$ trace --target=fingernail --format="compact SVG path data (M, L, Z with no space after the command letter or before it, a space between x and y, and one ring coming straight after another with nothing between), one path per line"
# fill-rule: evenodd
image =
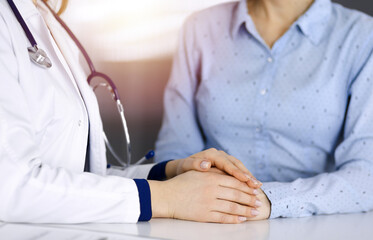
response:
M254 189L253 192L254 195L258 195L259 194L258 190Z
M255 206L259 207L262 206L262 202L258 200L256 200L255 205Z
M239 215L238 220L242 222L247 221L247 218L242 216L240 216Z
M206 161L202 161L200 165L201 168L204 169L208 169L210 164L210 163Z
M257 180L251 177L250 179L251 179L255 186L256 185L260 185L260 182Z
M253 179L252 178L249 174L245 173L244 175L249 179Z
M252 215L255 216L259 215L259 211L255 209L252 209L251 212Z

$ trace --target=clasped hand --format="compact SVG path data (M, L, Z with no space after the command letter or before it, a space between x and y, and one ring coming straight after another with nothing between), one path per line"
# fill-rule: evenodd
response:
M166 166L166 175L169 180L163 182L149 181L152 193L152 201L153 217L164 217L205 222L230 223L239 223L250 220L255 220L268 219L270 212L270 203L265 194L260 188L262 185L239 160L221 151L214 149L209 149L191 156L187 158L171 161Z

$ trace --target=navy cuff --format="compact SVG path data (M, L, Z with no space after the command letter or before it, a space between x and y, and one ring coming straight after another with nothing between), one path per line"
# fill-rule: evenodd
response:
M135 182L137 186L139 194L140 206L140 215L138 221L149 221L152 217L151 198L151 194L149 184L146 179L134 179Z
M164 161L157 164L152 167L148 175L147 179L150 180L158 180L160 181L165 180L167 179L165 171L166 165L169 161L171 161L173 160L168 160L168 161Z

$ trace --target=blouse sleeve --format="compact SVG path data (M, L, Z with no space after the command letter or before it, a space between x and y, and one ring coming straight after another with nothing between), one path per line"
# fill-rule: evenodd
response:
M315 214L324 214L347 213L368 211L373 209L373 92L373 47L372 45L373 35L367 41L369 46L364 49L358 64L353 70L355 76L351 80L349 96L350 96L349 106L347 110L343 134L343 140L336 149L334 156L336 168L334 172L320 174L314 177L303 179L298 179L290 183L274 182L264 183L263 188L272 205L271 218L282 217L294 217L309 216Z
M204 146L203 138L199 128L194 98L198 84L199 60L198 53L194 46L194 30L190 20L186 22L180 33L178 47L174 57L171 75L165 91L164 100L164 113L162 126L156 144L156 149L155 160L159 162L172 159L182 158L203 150Z

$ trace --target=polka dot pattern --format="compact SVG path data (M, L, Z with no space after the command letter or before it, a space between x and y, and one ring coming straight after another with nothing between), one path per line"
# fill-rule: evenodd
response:
M224 150L242 161L257 178L264 182L263 189L272 203L271 217L295 217L335 213L365 211L373 209L373 61L373 19L367 16L332 3L328 0L316 0L309 10L269 49L255 29L254 23L247 14L245 0L238 3L225 3L193 15L184 25L170 80L165 93L165 113L162 127L156 145L156 161L181 158L210 147Z

